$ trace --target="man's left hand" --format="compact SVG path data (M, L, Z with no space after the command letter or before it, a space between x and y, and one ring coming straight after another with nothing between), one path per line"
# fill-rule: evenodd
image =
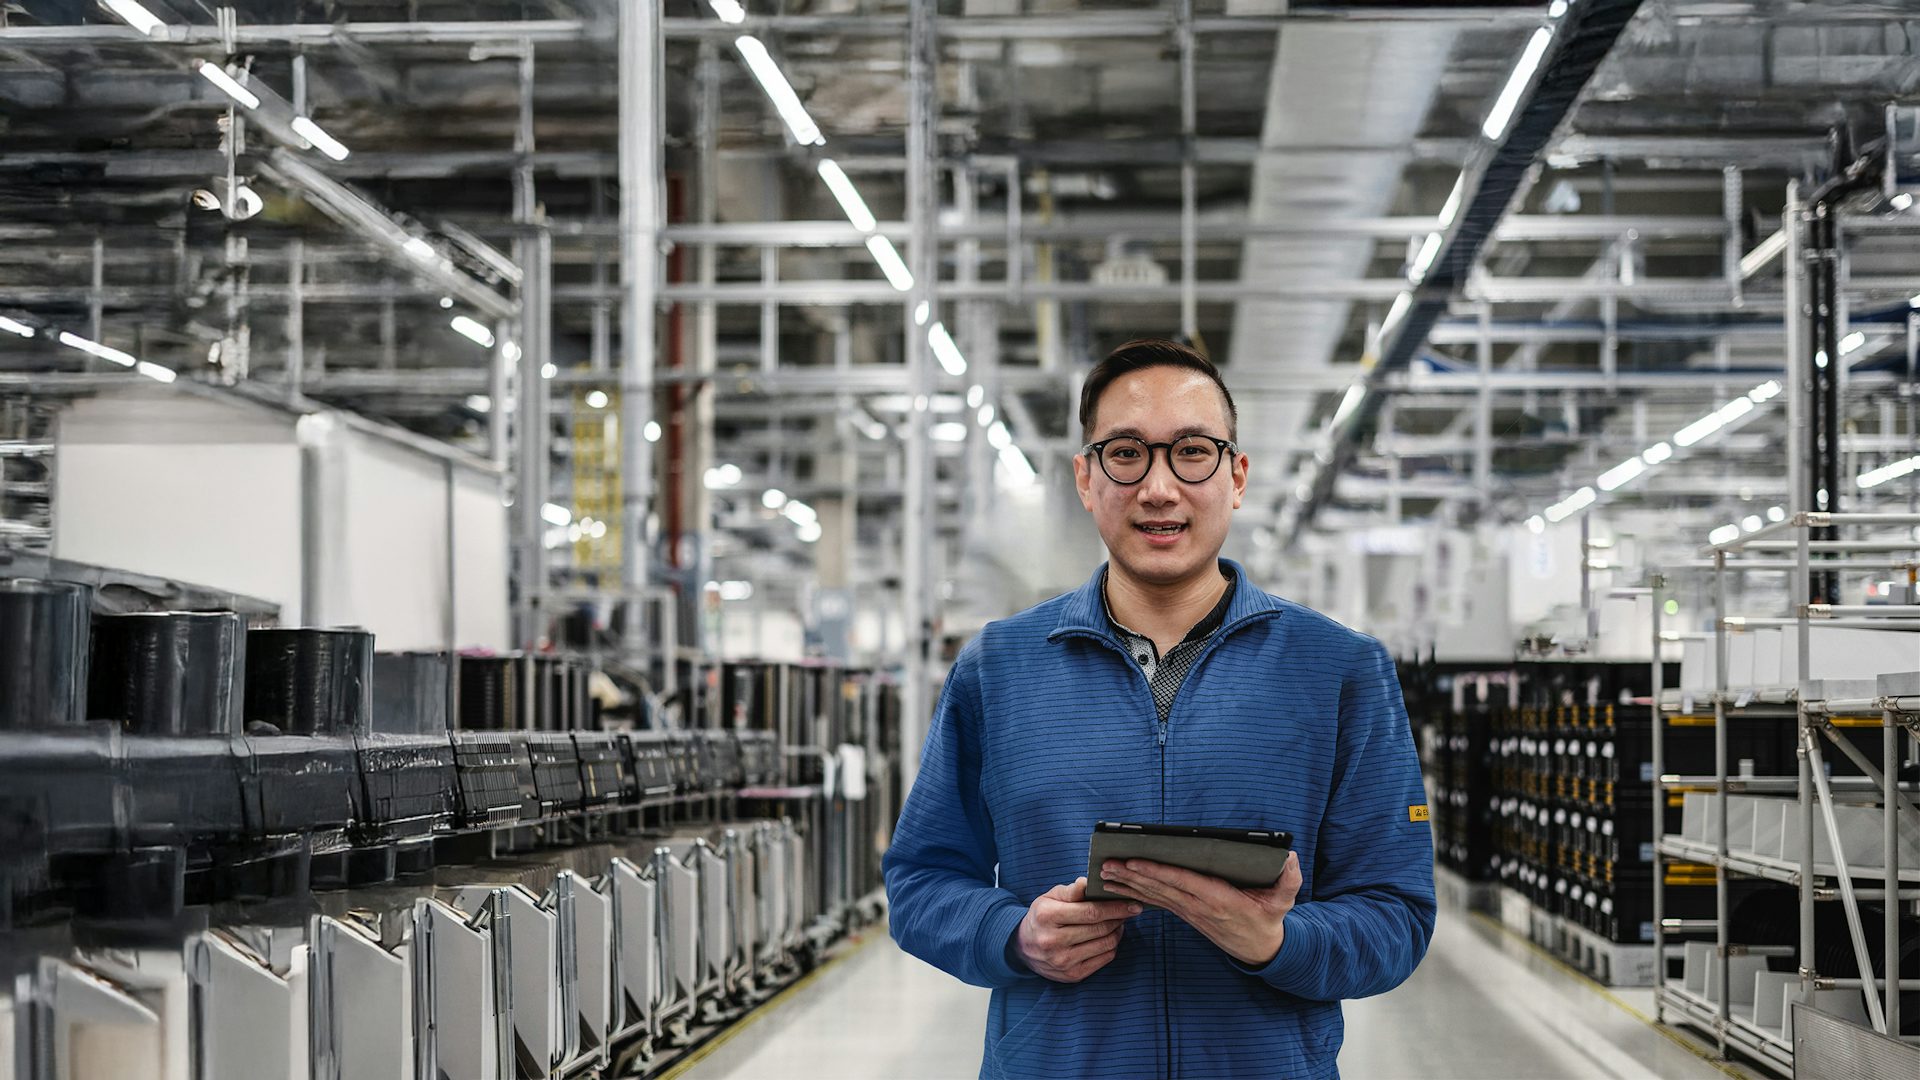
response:
M1251 967L1263 967L1275 957L1285 941L1284 918L1294 905L1302 880L1296 853L1290 853L1282 875L1272 888L1243 890L1220 879L1172 866L1144 860L1106 861L1100 873L1107 888L1116 894L1164 908L1179 917L1237 960Z

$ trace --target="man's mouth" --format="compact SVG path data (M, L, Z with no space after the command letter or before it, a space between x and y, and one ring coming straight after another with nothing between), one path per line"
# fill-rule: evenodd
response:
M1184 523L1164 522L1154 522L1152 523L1137 523L1134 527L1138 530L1153 536L1170 536L1175 535L1186 530L1188 526Z

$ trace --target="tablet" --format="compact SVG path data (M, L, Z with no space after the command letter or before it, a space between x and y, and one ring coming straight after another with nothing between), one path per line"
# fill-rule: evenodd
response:
M1291 834L1273 830L1111 822L1097 822L1090 840L1087 898L1101 900L1126 899L1104 889L1099 868L1108 860L1143 859L1179 867L1222 879L1241 888L1268 888L1275 884L1283 873L1291 844Z

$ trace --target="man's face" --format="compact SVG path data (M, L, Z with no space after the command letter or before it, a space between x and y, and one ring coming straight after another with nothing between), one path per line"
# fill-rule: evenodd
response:
M1077 489L1084 506L1092 513L1115 567L1143 583L1160 585L1180 583L1212 567L1226 539L1232 512L1240 506L1246 486L1248 458L1235 452L1204 483L1185 483L1174 475L1164 449L1155 449L1145 478L1128 486L1114 482L1086 453L1074 457ZM1091 442L1128 434L1149 443L1171 443L1188 434L1225 439L1230 437L1225 401L1217 386L1202 373L1178 367L1155 367L1126 374L1109 385L1096 403Z

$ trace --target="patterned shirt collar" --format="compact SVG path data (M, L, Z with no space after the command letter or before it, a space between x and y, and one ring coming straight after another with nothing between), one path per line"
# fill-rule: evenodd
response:
M1227 585L1215 606L1197 623L1193 626L1181 640L1180 645L1206 640L1223 624L1235 591L1234 586L1236 581L1234 573L1224 562L1219 564L1219 570ZM1144 635L1122 624L1113 616L1106 594L1107 575L1103 574L1100 591L1101 601L1107 618L1113 629L1125 639L1152 641Z

